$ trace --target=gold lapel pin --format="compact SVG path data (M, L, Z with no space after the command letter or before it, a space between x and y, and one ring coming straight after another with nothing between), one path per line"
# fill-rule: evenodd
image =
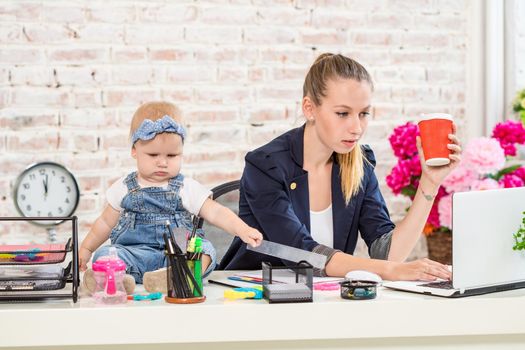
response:
M297 186L298 185L294 182L293 181L290 185L290 189L293 190L295 190Z

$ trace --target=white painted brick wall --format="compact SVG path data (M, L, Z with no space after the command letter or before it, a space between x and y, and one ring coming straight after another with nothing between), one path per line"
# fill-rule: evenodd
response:
M386 138L393 128L422 112L435 111L451 112L462 122L465 106L467 0L354 0L150 1L41 1L0 1L0 215L16 215L10 194L15 178L27 165L35 161L50 160L65 164L78 178L82 193L78 214L83 235L104 205L104 193L110 183L133 167L127 143L129 121L135 108L144 101L164 99L179 104L185 113L190 136L186 147L185 172L210 186L240 177L244 154L301 122L300 102L303 78L309 66L318 54L325 51L340 52L356 58L370 70L375 80L374 113L366 139L375 148L378 161L377 174L394 219L403 214L407 200L393 197L385 185L384 178L395 162ZM519 73L525 86L525 75L521 66Z

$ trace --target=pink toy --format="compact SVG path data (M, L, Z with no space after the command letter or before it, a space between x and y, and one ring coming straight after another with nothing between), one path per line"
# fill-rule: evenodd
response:
M97 285L93 295L96 301L107 304L125 303L127 300L127 296L123 284L123 280L125 273L126 265L118 256L114 247L110 247L110 255L99 258L92 266Z

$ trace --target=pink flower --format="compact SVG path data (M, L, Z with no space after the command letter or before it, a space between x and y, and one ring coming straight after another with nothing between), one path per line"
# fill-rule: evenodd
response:
M437 228L441 226L440 223L439 212L438 207L441 200L441 198L448 196L448 194L443 187L440 187L437 194L433 205L428 218L426 222Z
M524 180L517 176L512 173L510 174L504 175L499 181L500 185L505 188L521 187L525 185L525 184Z
M525 166L524 166L515 170L512 174L517 176L523 180L525 183Z
M516 154L516 144L525 144L525 129L522 123L517 121L509 120L502 123L498 123L493 130L492 137L499 141L500 144L506 155L515 156Z
M421 175L421 167L419 157L415 157L411 159L400 159L389 175L386 178L387 185L391 188L394 194L399 194L403 188L411 184L413 177L417 177Z
M463 152L463 160L460 165L447 176L440 187L428 217L426 226L432 230L451 227L452 207L452 193L473 190L487 190L505 187L514 187L525 186L525 166L519 168L512 172L501 177L499 182L491 177L505 166L506 155L516 155L516 144L525 144L525 129L521 123L512 121L497 124L493 131L492 138L477 138L468 143ZM396 195L402 193L413 200L413 194L418 187L422 172L416 145L416 137L419 133L417 126L409 122L396 128L389 138L392 148L398 160L396 165L386 179L387 184Z
M438 205L439 219L440 225L448 228L451 229L452 225L452 195L448 195L441 198Z
M476 180L472 183L471 188L472 191L477 191L486 190L497 189L501 187L499 183L496 180L489 178L481 180Z
M433 206L428 217L427 222L428 223L437 228L440 227L439 213L438 210L438 202L436 201Z
M460 165L451 172L445 179L442 184L442 185L448 193L468 191L471 185L474 181L478 180L478 175L473 169Z
M482 137L474 139L468 143L463 154L463 162L465 166L473 169L480 174L485 174L494 172L502 168L505 163L505 154L498 141L491 138Z
M389 138L389 140L395 155L400 159L405 159L410 158L414 156L418 153L416 145L416 137L419 133L418 126L412 123L408 122L406 124L396 127L393 132Z

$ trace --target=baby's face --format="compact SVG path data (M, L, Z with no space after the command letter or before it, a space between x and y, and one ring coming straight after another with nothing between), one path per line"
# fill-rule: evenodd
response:
M132 148L132 155L137 161L137 168L140 178L150 183L164 183L171 178L176 176L180 171L182 161L183 145L181 136L174 133L161 133L151 140L146 141L138 140Z

